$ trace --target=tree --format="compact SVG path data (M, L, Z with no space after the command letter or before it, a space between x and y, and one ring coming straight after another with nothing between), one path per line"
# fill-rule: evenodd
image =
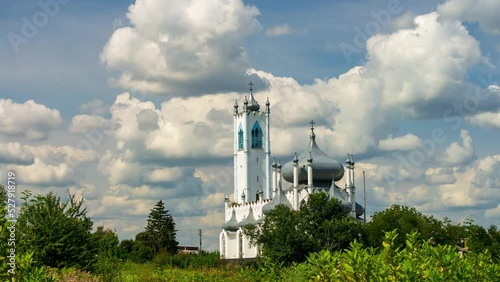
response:
M426 240L430 240L430 242L441 244L449 242L450 238L446 233L442 222L431 216L426 216L417 211L414 207L410 208L406 206L396 205L392 205L391 207L383 211L374 213L371 221L367 223L365 229L367 233L370 246L375 247L381 246L384 237L384 233L396 230L398 235L395 242L395 246L401 247L405 245L406 235L416 231L420 234L420 239Z
M286 264L304 261L310 252L317 252L321 250L327 250L334 251L343 249L348 247L350 242L358 238L358 234L364 233L361 225L356 223L353 219L346 217L338 200L334 198L329 198L326 193L315 193L310 196L308 200L298 211L294 211L284 205L279 205L267 215L261 227L251 226L244 227L244 234L249 237L252 243L261 245L264 256L269 258L273 261L282 262Z
M24 191L23 202L17 224L18 230L18 248L21 253L29 251L33 251L33 257L36 262L43 265L60 268L65 267L75 267L85 269L90 269L94 261L94 251L91 233L93 223L87 215L87 211L83 206L84 201L70 194L68 200L64 202L52 192L45 195L40 195L32 197L30 191Z
M94 246L98 255L102 254L107 256L118 257L119 253L119 241L118 236L116 232L110 229L100 225L92 235L92 241L94 242Z
M176 239L175 223L168 210L165 210L164 203L160 200L151 211L148 217L147 224L144 233L136 237L136 241L140 241L151 248L154 255L162 251L166 252L170 254L175 254L177 251L178 242Z

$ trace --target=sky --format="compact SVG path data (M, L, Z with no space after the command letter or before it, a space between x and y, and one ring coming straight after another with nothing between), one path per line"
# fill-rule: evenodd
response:
M27 189L37 193L55 192L66 200L68 192L83 197L96 227L102 225L116 230L121 239L132 238L144 229L149 211L162 199L177 224L180 245L198 245L197 229L202 229L204 249L216 250L223 220L224 195L233 192L232 144L233 132L232 105L248 94L248 83L252 80L256 100L263 104L268 97L271 104L271 154L283 163L291 161L295 152L302 152L308 144L309 120L315 119L317 144L330 156L342 163L348 153L354 154L358 195L362 195L362 170L366 173L367 217L394 204L413 206L423 213L448 218L457 223L471 215L481 226L500 225L500 69L500 17L500 1L478 0L435 0L277 1L203 0L71 1L67 0L9 1L0 3L0 171L5 184L9 170L17 174L18 192ZM344 187L344 178L337 185Z

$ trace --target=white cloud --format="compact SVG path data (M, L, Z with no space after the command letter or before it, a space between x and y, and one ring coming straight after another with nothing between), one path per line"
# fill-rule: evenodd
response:
M477 161L476 175L473 179L472 183L478 187L500 189L500 155L496 155L492 156L488 156L482 159Z
M481 29L487 32L495 34L500 34L500 18L498 15L498 11L500 11L500 2L492 0L447 0L446 2L438 6L437 11L445 17L459 20L479 23Z
M75 134L81 134L93 131L94 130L108 130L112 125L110 121L101 116L95 115L75 115L72 119L70 126L68 127L68 131Z
M417 149L422 145L422 140L417 136L410 133L400 137L387 136L389 137L379 141L378 149L385 151L408 151Z
M66 145L61 146L45 145L41 145L39 146L26 146L27 150L38 159L47 164L54 165L66 164L70 167L75 167L82 163L94 162L93 161L97 160L98 154L93 150L83 150L72 146Z
M24 137L31 140L37 140L46 139L51 130L58 128L62 122L61 116L58 110L48 108L44 105L38 104L32 100L27 101L21 104L15 102L9 99L0 99L0 133L14 137Z
M25 146L21 145L21 143L17 142L11 142L7 143L0 144L0 162L4 163L17 164L32 164L34 161L34 157L29 150L27 150Z
M462 141L462 145L457 142L451 143L446 149L444 159L445 163L453 165L466 164L472 160L475 157L474 152L474 148L472 145L472 138L467 130L461 130L460 136Z
M491 112L483 112L472 116L466 117L467 121L472 124L475 125L483 127L487 127L491 128L500 129L500 113L496 112L497 113Z
M183 174L181 169L177 167L173 168L162 168L156 169L150 172L145 176L145 180L151 182L161 182L174 181L180 178Z
M98 99L93 99L87 103L80 105L80 110L82 113L86 113L92 115L103 115L107 112L109 108L105 106L104 102Z
M132 185L138 185L141 181L141 177L143 173L143 168L137 163L132 162L128 161L118 154L114 154L110 151L107 151L105 155L101 159L99 163L99 170L105 175L107 175L109 184L114 185L125 183Z
M266 35L271 36L278 36L290 34L294 32L294 31L289 24L285 23L284 24L278 25L275 26L267 29L266 31Z
M28 184L40 185L47 186L59 186L74 182L73 174L73 170L65 163L61 163L56 165L50 165L45 163L36 157L33 164L27 166L17 165L8 165L7 167L9 171L13 171L16 173L19 183Z
M426 177L430 184L434 185L451 184L455 183L456 180L453 169L449 168L441 167L435 167L431 168L428 168L425 173Z
M216 0L212 1L194 0L185 1L181 0L147 0L137 2L129 7L127 17L130 21L130 26L118 28L112 35L101 53L101 61L107 69L121 72L120 77L112 80L112 84L126 89L152 93L193 95L238 89L246 81L245 72L249 65L243 44L246 36L259 30L261 26L255 17L260 13L254 6L247 6L240 0Z

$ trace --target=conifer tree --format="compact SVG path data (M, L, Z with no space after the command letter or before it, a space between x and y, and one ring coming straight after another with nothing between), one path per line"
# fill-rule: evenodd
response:
M164 251L170 254L175 254L177 251L178 242L176 239L175 223L172 217L165 208L163 201L160 200L151 211L148 217L147 225L142 239L146 245L150 246L154 254Z

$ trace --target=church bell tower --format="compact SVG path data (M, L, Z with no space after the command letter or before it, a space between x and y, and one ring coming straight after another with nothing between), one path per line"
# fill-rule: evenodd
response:
M253 96L253 85L250 81L249 97L245 96L243 103L242 111L239 111L238 100L235 101L233 114L234 120L234 201L238 203L252 202L257 200L258 195L262 195L266 198L272 197L270 183L270 124L270 104L267 98L264 112L260 111L260 106Z

